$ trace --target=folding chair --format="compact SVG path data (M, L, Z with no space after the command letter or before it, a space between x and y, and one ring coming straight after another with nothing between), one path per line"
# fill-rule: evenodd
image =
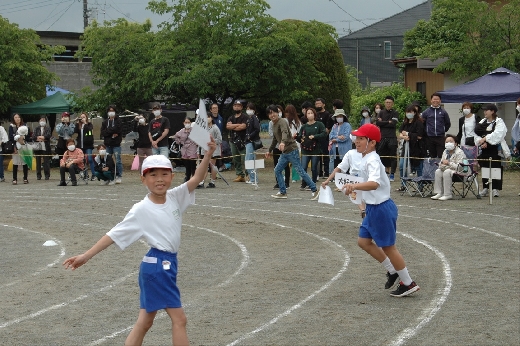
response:
M482 199L479 194L478 175L478 165L477 161L478 151L478 146L461 146L460 148L464 151L467 160L465 162L459 163L460 168L452 175L452 194L457 195L462 198L465 198L470 191L477 199ZM456 184L462 184L462 188L457 188ZM458 172L463 171L462 174Z
M76 168L75 172L79 175L77 178L77 183L82 182L86 184L87 186L90 179L90 172L89 168L88 161L85 156L84 160L84 169L82 170L77 167ZM68 174L68 178L66 182L67 185L72 182L72 179L69 172Z
M424 198L429 196L433 194L434 185L435 177L435 172L438 167L438 159L426 158L423 161L423 166L422 175L420 176L405 180L405 187L411 196L419 195Z

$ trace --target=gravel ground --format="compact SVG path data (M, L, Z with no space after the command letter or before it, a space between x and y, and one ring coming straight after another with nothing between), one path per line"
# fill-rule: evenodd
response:
M355 206L337 192L335 207L310 201L310 191L299 191L297 183L292 184L287 200L272 200L274 180L271 162L268 167L259 173L260 189L254 190L250 185L230 182L236 176L229 171L223 173L230 186L219 180L216 189L201 189L196 191L196 204L185 213L181 249L179 253L179 284L188 320L189 339L193 345L392 345L406 344L509 345L520 344L520 238L519 213L520 171L506 172L503 193L489 205L488 200L471 197L443 202L391 193L399 209L397 244L420 291L408 298L392 298L384 288L385 270L355 245L361 219ZM64 270L60 263L66 258L86 250L125 215L132 205L143 198L145 191L136 172L125 171L122 185L105 187L93 182L87 185L58 187L58 171L53 169L50 181L36 181L32 171L29 185L0 184L1 211L0 226L0 345L122 345L136 319L139 305L137 278L138 266L148 247L139 241L123 252L112 246L75 272ZM160 313L145 340L145 345L171 345L171 325L164 313ZM181 184L183 173L177 173L174 180L175 185ZM56 241L57 246L42 246L48 240Z

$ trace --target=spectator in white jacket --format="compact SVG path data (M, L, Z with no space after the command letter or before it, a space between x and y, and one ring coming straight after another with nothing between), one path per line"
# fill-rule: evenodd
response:
M460 171L461 173L463 168L460 164L466 157L463 151L459 148L456 136L449 134L445 135L445 150L443 151L441 160L438 168L435 173L434 193L436 194L430 199L443 201L452 199L451 185L452 187L452 177L454 173Z

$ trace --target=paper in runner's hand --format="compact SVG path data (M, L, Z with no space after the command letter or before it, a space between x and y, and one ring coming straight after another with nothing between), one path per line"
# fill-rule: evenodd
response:
M334 199L333 195L332 190L330 187L322 188L324 187L320 186L320 192L319 196L318 203L330 204L330 205L334 206Z
M350 175L341 173L336 173L335 176L335 182L336 186L340 189L342 189L345 184L361 183L365 181L360 177ZM350 200L355 204L361 204L362 202L362 191L356 190L354 190L349 196ZM341 190L344 192L345 194L345 190Z
M190 133L188 137L198 145L205 150L209 150L207 143L210 142L210 135L208 131L206 107L202 99L200 99L199 106L199 112L197 115L196 120L192 125Z

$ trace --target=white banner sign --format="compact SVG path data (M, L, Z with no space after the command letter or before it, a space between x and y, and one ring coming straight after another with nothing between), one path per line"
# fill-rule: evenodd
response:
M195 121L192 125L190 133L189 138L205 150L209 150L207 143L210 142L210 135L208 131L207 116L206 107L202 99L200 99L199 106L199 111Z
M361 183L365 181L362 178L355 176L350 175L341 173L336 173L335 176L335 185L338 187L336 188L343 189L344 184L348 184ZM349 196L350 200L355 204L361 204L362 202L362 191L358 190L354 190ZM345 194L345 190L341 190L344 192Z

